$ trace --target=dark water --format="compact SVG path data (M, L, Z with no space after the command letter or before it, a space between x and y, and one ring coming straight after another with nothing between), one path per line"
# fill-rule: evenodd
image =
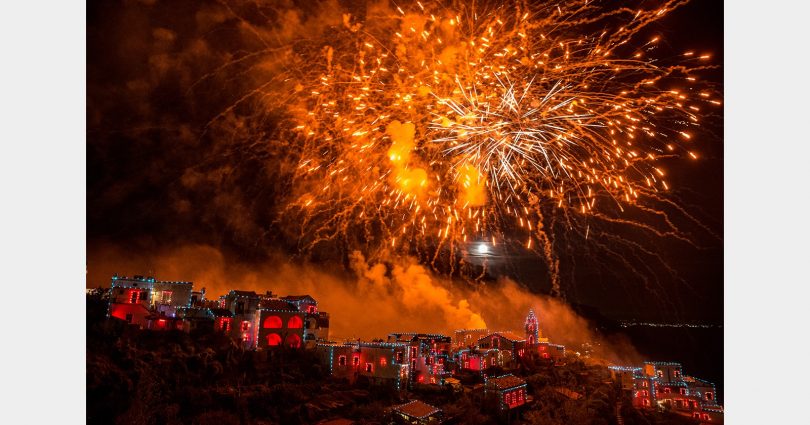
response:
M699 328L679 327L664 327L630 326L625 328L621 328L620 332L630 338L636 349L650 361L667 361L678 362L682 364L684 374L707 380L715 384L718 394L718 399L722 404L723 396L723 367L724 363L723 352L724 343L722 327Z

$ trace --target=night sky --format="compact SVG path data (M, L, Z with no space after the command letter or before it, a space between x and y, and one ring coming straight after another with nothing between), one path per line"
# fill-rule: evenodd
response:
M87 195L88 287L107 284L111 270L126 274L147 274L152 261L147 259L187 245L207 245L219 250L226 259L243 265L266 264L269 258L303 259L276 211L287 188L287 157L264 147L276 137L272 113L256 117L241 109L219 117L248 88L256 85L258 76L246 72L206 76L235 55L260 48L240 28L240 21L215 1L90 1L87 6ZM645 254L632 254L637 274L607 258L598 246L581 239L567 238L558 245L566 300L592 306L611 317L669 321L690 320L723 321L723 145L722 108L717 109L695 141L701 160L670 159L666 164L674 190L669 194L703 225L684 224L699 248L664 238L651 238L626 229L602 229L643 243L646 248L664 258L669 270ZM695 0L650 27L648 33L661 35L665 42L661 49L679 53L689 49L711 53L713 64L723 65L723 2ZM548 293L549 287L542 259L514 252L490 273L509 275L536 293ZM283 18L265 9L240 8L245 19L278 23ZM308 259L339 270L346 258L320 253ZM701 73L722 92L722 68ZM304 15L317 6L316 1L286 2L288 8L299 3ZM114 258L131 267L131 258L139 258L141 270L121 269ZM653 2L638 2L648 8Z

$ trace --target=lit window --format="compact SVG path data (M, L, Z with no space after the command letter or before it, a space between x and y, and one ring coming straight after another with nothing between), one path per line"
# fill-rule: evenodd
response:
M288 320L288 324L287 327L292 329L296 329L303 328L303 322L301 318L297 316L293 316Z
M663 392L666 393L671 393L671 389L669 387L665 387Z
M250 328L250 322L248 321L243 321L242 324L242 331L248 331Z
M710 400L709 401L713 400L713 393L711 392L706 392L705 394L706 400Z
M685 395L687 394L687 389L685 388L680 388L680 394Z
M340 357L339 355L339 360L338 362L339 366L345 366L346 364L346 357L345 355L341 355Z
M705 420L710 420L710 418L708 414L707 413L703 413L702 415L702 419Z
M386 366L387 362L386 358L385 357L381 357L383 358L380 358L380 365L382 366Z
M273 333L267 335L267 342L268 346L277 346L281 345L282 341L281 337L277 334Z
M269 316L264 320L263 324L263 328L281 328L282 326L282 321L280 317L278 316Z
M403 357L403 353L401 352L397 352L396 355L396 362L398 363L402 363Z
M642 380L642 387L646 387L644 388L648 387L648 383L645 379L643 382Z
M299 348L301 345L301 338L296 334L291 334L286 337L285 341L285 345L286 345L291 348Z
M372 363L366 363L365 366L365 371L369 373L373 372L372 371L373 365Z
M360 362L360 360L359 356L355 355L353 358L353 366L358 366Z

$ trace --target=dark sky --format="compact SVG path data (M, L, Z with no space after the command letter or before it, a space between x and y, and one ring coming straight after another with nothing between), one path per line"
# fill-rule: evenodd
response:
M240 109L220 120L211 121L257 82L255 75L239 69L202 78L232 57L260 48L234 17L217 2L180 0L168 2L119 0L88 2L87 63L87 192L88 264L94 284L103 284L106 277L92 272L109 269L107 251L112 247L138 253L161 251L190 244L211 245L239 263L263 263L269 254L295 254L297 249L277 224L277 204L290 183L284 174L286 156L263 148L261 142L273 139L273 116L255 117ZM618 251L634 261L635 273L606 256L598 246L580 238L560 238L559 248L565 295L569 301L595 306L607 315L620 318L640 317L661 320L699 319L721 322L723 310L723 166L722 109L718 109L697 141L702 156L700 161L673 160L668 164L674 199L709 230L683 222L700 247L632 234L630 230L603 229L638 241L665 261L665 266L648 254ZM695 0L648 28L649 33L663 36L666 51L681 52L691 49L712 54L714 64L723 65L723 2L711 0ZM494 270L513 277L536 292L549 291L542 259L515 254ZM247 20L277 22L285 19L272 8L241 7ZM700 74L722 90L722 69ZM614 248L610 238L594 230L593 239ZM305 14L316 2L299 2ZM120 270L133 275L148 270ZM656 2L634 2L651 8Z

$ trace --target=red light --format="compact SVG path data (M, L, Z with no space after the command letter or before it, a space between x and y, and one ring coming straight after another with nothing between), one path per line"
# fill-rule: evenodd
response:
M304 327L303 326L303 322L301 318L297 316L292 316L288 321L288 328L296 329Z

